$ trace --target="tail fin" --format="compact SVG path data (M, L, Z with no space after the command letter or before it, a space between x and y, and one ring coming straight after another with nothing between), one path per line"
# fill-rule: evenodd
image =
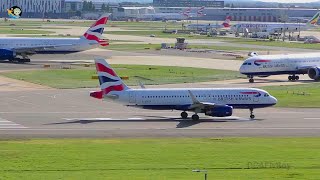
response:
M95 61L96 68L100 84L101 90L101 91L96 92L92 92L91 91L90 96L98 99L102 99L105 95L109 95L111 92L118 91L118 92L127 90L129 89L124 83L122 80L115 72L105 60L101 58L96 58Z
M231 16L227 16L225 21L224 21L222 25L224 26L222 27L228 28L232 26L230 24L231 20Z
M104 14L88 29L82 37L83 38L89 40L95 41L99 43L102 46L107 46L109 45L108 41L102 39L102 35L106 24L108 20L110 14Z
M201 17L207 15L205 14L204 13L205 6L202 6L197 12L198 17Z
M183 12L181 12L181 16L182 15L186 17L189 17L191 12L191 7L190 7Z
M320 13L320 12L317 12L313 17L312 19L308 21L307 25L317 25L318 19L319 21Z

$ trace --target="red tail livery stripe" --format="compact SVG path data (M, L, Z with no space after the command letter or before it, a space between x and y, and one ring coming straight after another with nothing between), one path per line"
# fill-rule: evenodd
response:
M115 72L111 69L102 64L98 63L96 63L96 68L98 72L100 71L101 72L105 72L113 76L117 76Z

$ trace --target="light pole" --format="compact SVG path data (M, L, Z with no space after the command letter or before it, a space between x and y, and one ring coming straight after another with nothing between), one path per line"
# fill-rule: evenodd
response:
M204 180L207 180L207 170L203 170L195 169L197 170L192 170L192 172L200 172L204 173L205 177L204 175Z

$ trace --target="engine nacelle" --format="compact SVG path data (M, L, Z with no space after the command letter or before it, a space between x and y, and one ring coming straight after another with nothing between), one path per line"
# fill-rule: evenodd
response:
M232 116L233 112L233 107L225 105L226 106L216 106L212 108L205 112L206 115L214 117L225 117Z
M250 57L258 56L258 53L256 52L249 52L248 55Z
M5 60L14 59L12 58L16 57L16 53L13 51L5 49L0 49L0 60Z
M312 79L316 80L320 80L320 68L316 67L314 68L310 68L308 71L308 76Z

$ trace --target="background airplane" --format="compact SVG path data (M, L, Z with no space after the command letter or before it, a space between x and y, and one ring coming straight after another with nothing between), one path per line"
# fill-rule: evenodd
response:
M263 77L267 77L273 75L289 74L288 79L290 81L300 80L298 74L308 74L310 78L316 80L320 80L320 53L309 53L307 54L302 54L280 55L267 55L259 56L259 55L251 57L244 61L240 68L240 73L248 76L250 84L254 82L254 76Z
M307 22L309 23L239 23L232 26L231 29L234 32L246 32L244 31L253 32L269 32L270 34L274 33L291 32L296 32L310 29L316 26L320 16L320 14L318 11L313 17L312 19Z
M198 12L196 13L191 13L192 9L190 8L189 8L182 12L178 13L159 13L145 14L141 15L141 19L161 20L185 20L190 18L191 17L201 17L205 15L203 12L203 11L205 8L206 7L202 7L196 11Z
M263 90L252 88L192 88L170 89L131 89L123 83L121 79L104 59L96 59L95 62L100 84L101 91L91 92L89 96L99 99L110 99L128 106L140 107L140 108L156 110L176 110L183 111L180 116L185 120L188 116L186 111L195 112L192 116L192 120L199 120L198 113L203 113L208 116L219 117L226 117L231 116L233 112L233 108L249 109L251 119L255 117L253 113L253 108L262 108L272 106L277 103L277 99L272 96L267 92Z
M230 23L231 21L231 16L227 16L225 21L221 24L210 24L212 23L204 24L191 24L187 25L187 29L191 29L194 30L199 29L197 30L201 29L201 30L218 29L229 28L231 27Z
M9 61L26 62L30 62L29 55L38 54L66 54L73 53L95 48L99 46L108 46L108 42L102 39L102 35L106 24L108 20L108 15L106 14L101 17L86 31L84 35L79 38L40 38L18 37L0 37L0 61L9 60Z

